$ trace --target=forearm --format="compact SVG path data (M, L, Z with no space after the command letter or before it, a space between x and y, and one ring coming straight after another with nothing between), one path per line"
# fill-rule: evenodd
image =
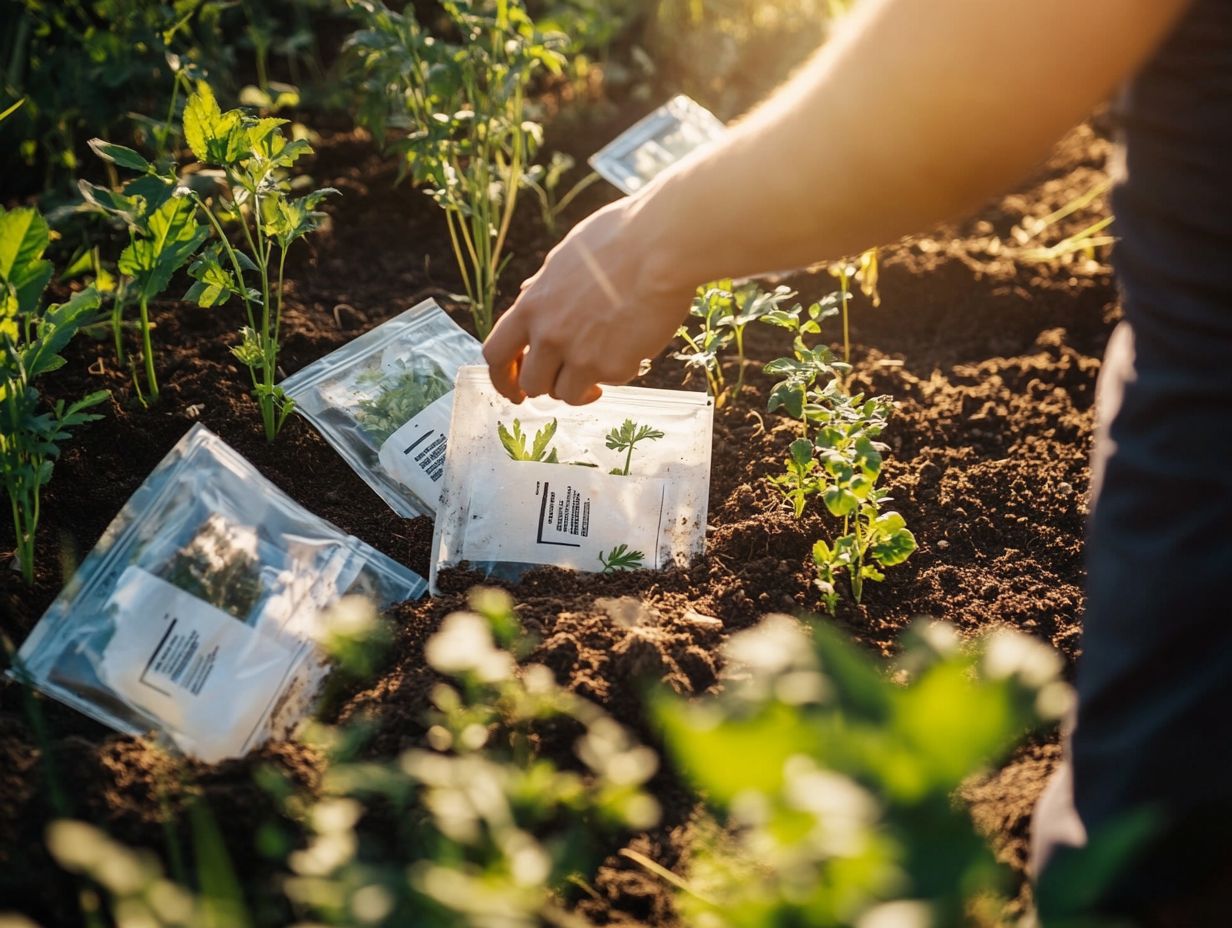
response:
M634 223L650 257L645 273L667 276L672 286L797 266L854 253L964 212L1018 180L1058 137L1112 91L1159 42L1189 0L1090 0L1082 5L1053 0L1017 4L974 0L866 0L836 37L789 84L738 124L720 145L663 176L640 195Z

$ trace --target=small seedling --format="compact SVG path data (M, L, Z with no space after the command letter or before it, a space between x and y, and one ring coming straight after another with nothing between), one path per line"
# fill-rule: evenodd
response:
M852 282L858 283L863 294L870 299L874 306L880 306L878 248L867 249L855 259L844 259L829 267L829 273L839 281L839 298L841 309L844 347L843 356L844 362L851 364L851 350L849 316L849 303L852 297L851 286Z
M528 447L527 436L523 433L520 420L514 418L511 430L499 421L497 425L500 441L511 460L518 461L525 461L549 463L559 463L556 450L548 447L557 430L558 424L557 420L553 419L536 432L532 444Z
M614 475L628 476L630 472L631 460L635 446L642 441L655 441L665 437L665 433L650 426L635 424L632 419L626 419L620 427L612 429L606 437L606 447L612 450L627 452L623 468L613 468L610 473Z
M690 310L691 315L701 320L698 330L694 332L682 325L675 335L684 341L688 350L675 353L673 357L684 362L687 368L701 368L707 379L708 390L715 398L716 406L721 406L729 399L736 399L743 390L746 362L744 347L744 335L747 325L754 321L784 314L782 305L796 294L783 285L770 292L761 290L754 282L737 288L729 278L698 288ZM730 345L735 345L738 365L736 382L729 391L722 368L722 352Z
M510 259L504 250L524 176L542 140L542 128L529 118L526 94L541 69L558 76L563 72L565 36L539 32L521 0L455 0L442 4L449 35L433 35L418 22L411 5L396 13L377 0L353 4L364 25L348 42L348 52L357 59L363 79L359 119L382 140L390 127L413 126L413 131L392 136L389 144L404 157L403 173L424 188L445 213L448 232L478 334L484 338L492 328L498 279Z
M277 384L286 260L290 245L321 227L326 215L317 209L325 197L339 192L326 187L292 199L285 173L299 158L313 151L307 140L288 140L283 133L284 119L254 117L239 109L222 112L209 86L202 81L186 103L183 122L184 134L191 150L203 165L222 170L225 181L213 196L205 196L192 189L189 194L215 232L216 240L188 270L196 281L185 297L206 308L225 304L235 295L242 302L248 319L233 354L248 367L267 440L273 441L294 405ZM247 253L231 244L223 223L237 222L248 249ZM245 274L257 274L259 290L248 286Z
M572 202L586 189L600 179L600 175L593 171L586 174L562 195L557 194L564 176L573 169L576 162L570 155L557 151L552 153L548 164L532 164L523 175L523 184L535 193L539 203L542 221L549 234L557 235L559 231L559 218Z
M640 569L644 567L645 556L643 552L630 549L625 543L614 546L611 551L606 553L601 551L598 558L603 566L603 573L610 573L618 571Z
M837 603L835 579L841 569L848 570L853 601L861 603L864 580L878 582L885 579L881 569L904 562L916 548L916 541L898 512L880 512L890 496L876 485L882 471L882 453L886 447L877 441L891 407L890 398L882 395L865 400L862 395L848 396L834 384L825 396L830 414L829 420L818 430L815 440L819 463L818 476L821 497L830 514L843 520L843 534L831 543L821 540L814 545L813 556L818 572L817 584L828 612L833 616Z
M49 411L44 408L34 380L66 364L60 353L83 326L92 322L101 300L92 288L75 293L67 302L39 310L42 294L53 273L52 264L43 258L51 233L43 217L34 209L0 210L0 450L0 470L12 512L17 560L24 582L34 583L35 539L40 517L41 490L49 481L62 444L70 437L70 429L101 417L85 411L107 399L107 391L94 392L77 401L58 400Z
M77 184L85 202L95 209L124 223L129 232L129 244L121 254L117 265L120 281L113 296L111 322L117 358L123 364L125 354L121 338L124 311L130 298L135 298L138 308L146 393L153 401L159 397L149 310L150 303L167 289L174 274L190 261L210 232L197 220L195 204L188 195L188 190L179 186L173 168L169 163L153 164L134 150L96 138L90 141L90 147L109 167L138 172L140 176L126 183L120 192L81 181ZM134 386L142 393L134 371Z

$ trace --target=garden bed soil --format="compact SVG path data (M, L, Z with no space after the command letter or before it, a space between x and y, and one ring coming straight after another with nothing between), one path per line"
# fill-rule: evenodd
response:
M901 242L882 252L880 308L860 298L852 304L857 384L899 402L888 429L887 484L920 544L917 554L867 591L863 606L842 605L837 621L873 652L890 655L902 630L918 615L947 619L966 634L1012 625L1055 645L1073 666L1082 618L1082 539L1095 382L1103 346L1119 313L1110 269L1100 261L1014 263L1005 252L1012 225L1061 206L1100 181L1107 142L1090 123L1072 132L1020 192L989 204L976 218ZM769 383L754 362L745 395L716 412L707 555L689 570L582 576L544 568L512 588L520 615L539 644L531 658L549 665L563 684L604 706L653 743L639 696L644 681L660 680L681 693L700 694L721 684L720 643L773 610L804 614L817 608L808 552L827 526L815 512L795 521L763 478L779 469L793 425L765 411ZM307 424L295 417L274 445L265 443L243 369L230 353L239 323L236 307L207 310L169 302L158 306L156 341L163 396L152 410L140 409L106 339L77 339L67 367L47 381L53 398L105 387L113 391L104 420L82 428L67 448L45 497L36 586L29 590L7 569L0 578L4 636L17 647L136 486L194 422L203 422L305 506L426 576L432 532L428 519L397 519ZM46 740L33 729L29 695L7 680L0 684L0 910L16 908L48 925L77 924L75 893L42 851L42 827L57 809L98 824L122 842L163 849L163 822L197 794L208 800L243 871L256 881L266 872L253 837L277 812L252 779L255 768L269 764L311 789L321 769L313 750L294 743L271 744L245 760L209 767L172 758L142 739L118 736L63 707L37 698ZM292 254L282 364L288 374L430 294L468 325L452 293L462 289L439 214L427 197L395 183L395 170L359 131L326 133L308 171L343 194L330 202L331 226ZM371 750L385 754L421 744L427 693L435 679L422 660L422 644L443 616L465 604L466 576L459 576L444 596L395 608L396 640L381 675L350 693L337 712L342 720L370 713L379 723ZM1056 760L1057 748L1045 739L1020 750L1003 770L972 783L965 796L1004 860L1022 870L1029 808ZM576 907L597 924L674 924L670 892L615 848ZM653 784L665 808L664 824L628 845L668 867L681 868L695 810L681 785L662 773ZM518 252L505 278L504 305L552 245L528 205L514 236ZM560 133L579 160L635 113L624 113L607 125ZM762 363L784 351L782 335L768 328L749 337L749 357ZM640 383L679 388L684 370L665 353ZM790 281L809 299L833 289L826 274L802 274ZM596 185L570 210L573 221L616 193ZM643 603L633 621L614 621L621 596ZM1053 233L1058 238L1086 222L1074 216ZM12 548L11 528L0 528L0 551Z

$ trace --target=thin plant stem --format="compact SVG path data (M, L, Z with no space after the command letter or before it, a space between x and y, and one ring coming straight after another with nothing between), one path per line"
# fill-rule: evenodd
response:
M159 389L154 364L152 339L148 308L148 298L143 291L139 300L140 317L144 360L144 367L151 400L157 400L159 395Z

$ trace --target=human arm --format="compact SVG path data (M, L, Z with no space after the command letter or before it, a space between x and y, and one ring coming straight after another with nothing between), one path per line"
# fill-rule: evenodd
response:
M1090 0L1082 4L1043 0L1028 4L957 0L865 0L839 32L791 81L740 122L717 144L675 166L636 195L603 208L579 225L552 251L484 345L495 387L513 400L546 392L573 403L597 399L600 383L631 379L642 358L657 353L680 325L695 286L718 277L743 276L857 252L972 208L1021 177L1066 129L1079 120L1147 57L1190 0Z

